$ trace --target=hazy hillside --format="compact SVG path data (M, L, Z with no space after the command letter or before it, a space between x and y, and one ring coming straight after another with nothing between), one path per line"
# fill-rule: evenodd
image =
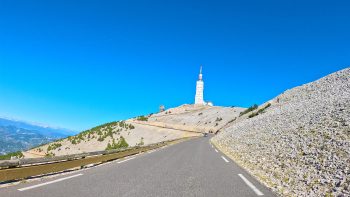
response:
M0 118L0 154L6 154L10 152L23 151L41 144L49 143L49 142L65 137L72 133L71 131L64 129L58 129L47 127L35 125L21 121L12 120L3 118Z
M0 126L12 126L23 129L35 131L40 134L43 135L53 138L60 138L75 134L77 132L62 128L53 128L48 126L38 125L32 123L28 123L23 121L8 119L4 118L0 118Z
M0 126L0 155L5 154L10 152L23 151L35 146L53 141L56 138L52 138L40 134L36 131L28 130L20 128L18 128L14 126Z
M229 155L238 163L249 171L266 184L285 196L322 196L327 195L338 196L350 196L350 78L350 69L348 68L327 76L321 79L287 91L244 116L246 118L232 123L215 137L211 141Z

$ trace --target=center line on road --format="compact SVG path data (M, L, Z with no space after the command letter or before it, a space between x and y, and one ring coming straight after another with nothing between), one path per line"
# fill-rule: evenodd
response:
M216 152L219 152L217 151L219 150L215 149Z
M130 160L135 159L135 157L131 157L133 158L130 158L117 162L119 164Z
M240 176L240 177L254 192L259 196L260 196L264 195L261 191L254 186L250 181L245 178L242 174L238 174L238 176Z
M58 182L73 178L84 175L82 174L78 174L71 176L62 178L55 180L43 183L36 185L31 186L19 189L17 190L22 191L23 191L32 189L46 185L47 185Z
M223 156L221 156L224 161L228 163L229 161Z

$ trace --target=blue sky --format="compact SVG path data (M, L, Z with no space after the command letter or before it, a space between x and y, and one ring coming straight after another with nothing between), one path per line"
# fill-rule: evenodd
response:
M260 104L288 89L316 79L349 66L350 52L350 4L345 1L207 1L74 1L0 0L0 115L35 122L39 122L76 130L82 130L103 123L157 111L160 104L171 107L194 102L195 87L200 65L204 65L205 99L222 106L240 106L247 107L255 103Z

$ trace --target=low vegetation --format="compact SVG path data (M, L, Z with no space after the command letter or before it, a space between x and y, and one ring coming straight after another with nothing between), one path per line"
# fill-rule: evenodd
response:
M136 143L136 146L143 146L144 144L144 139L145 138L141 137L140 141L137 145Z
M141 121L148 121L148 117L142 116L140 116L136 118L138 119L136 120Z
M116 144L115 139L112 140L112 144L110 143L109 142L105 150L111 150L123 148L127 148L129 145L126 141L124 137L122 135L117 143Z
M53 143L49 145L47 149L47 153L48 152L52 150L54 150L62 146L62 144L60 143Z
M113 135L119 133L124 130L131 130L136 128L131 124L128 124L123 121L118 121L116 122L112 122L104 124L82 132L75 136L68 137L68 139L73 145L78 144L82 142L83 141L89 141L92 139L97 138L97 140L101 142L105 140L107 137L114 138Z
M257 106L259 105L255 104L253 105L247 109L245 111L241 112L239 116L241 116L250 112L253 111L259 107Z
M5 155L0 155L0 160L8 160L12 158L10 157L15 157L20 158L24 157L24 156L21 151L19 151L15 152L9 153Z
M254 117L262 113L268 108L272 105L269 103L267 105L260 109L256 112L253 113L249 115L249 119L250 118Z
M54 157L56 155L53 153L47 153L46 152L45 157Z

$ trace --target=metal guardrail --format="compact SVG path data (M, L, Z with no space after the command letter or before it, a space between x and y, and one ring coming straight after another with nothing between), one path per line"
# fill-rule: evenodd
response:
M13 160L8 160L0 161L0 183L10 181L14 181L36 176L60 172L71 169L78 168L91 164L96 164L105 162L117 159L162 147L163 146L182 141L192 138L192 137L178 139L166 141L145 146L139 147L135 147L123 149L107 151L99 151L87 153L78 154L62 156L57 156L49 158L33 158Z

